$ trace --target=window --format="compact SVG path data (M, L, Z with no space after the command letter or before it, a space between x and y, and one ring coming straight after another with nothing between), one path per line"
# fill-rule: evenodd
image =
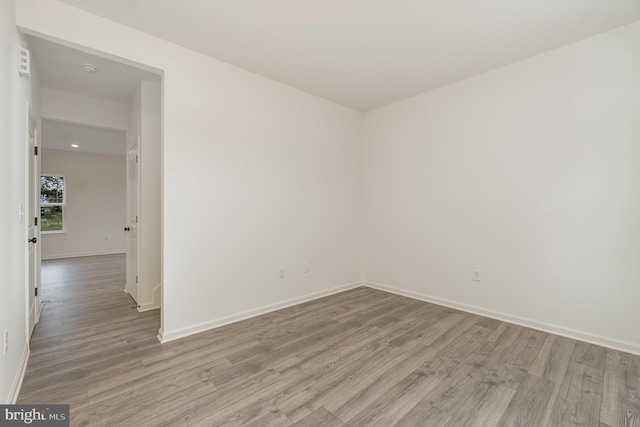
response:
M63 176L57 175L41 175L40 180L40 198L41 220L41 232L45 233L60 232L64 232L64 218L65 194L65 181Z

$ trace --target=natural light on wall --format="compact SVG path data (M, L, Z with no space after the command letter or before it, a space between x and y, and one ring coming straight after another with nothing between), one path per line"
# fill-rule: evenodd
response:
M65 201L65 187L64 176L58 175L42 175L40 178L40 195L41 217L41 232L45 233L50 232L64 232L64 223L63 216Z

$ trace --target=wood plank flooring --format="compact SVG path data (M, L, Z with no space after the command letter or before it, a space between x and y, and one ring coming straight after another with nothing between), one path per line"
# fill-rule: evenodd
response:
M44 261L42 292L46 304L31 341L31 355L18 403L70 403L73 426L95 425L100 426L452 426L640 426L640 357L419 301L367 288L359 288L161 345L155 338L160 323L158 311L139 313L124 289L124 255Z

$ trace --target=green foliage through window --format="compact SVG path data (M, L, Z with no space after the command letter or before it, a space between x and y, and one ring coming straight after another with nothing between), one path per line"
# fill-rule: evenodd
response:
M62 206L52 206L48 207L41 207L41 232L52 231L59 231L63 230Z
M64 204L64 177L52 175L42 175L40 179L40 204Z
M64 231L63 215L65 200L65 185L63 176L55 175L41 175L40 180L41 232Z

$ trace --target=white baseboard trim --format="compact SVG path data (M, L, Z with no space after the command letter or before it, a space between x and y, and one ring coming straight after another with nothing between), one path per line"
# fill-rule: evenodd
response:
M363 282L364 286L431 303L456 309L478 315L495 319L541 331L621 351L636 355L640 355L640 344L619 340L561 326L483 308L458 302L422 294L372 282Z
M42 311L44 307L44 303L42 300L41 302L37 308L35 323L39 323Z
M26 371L28 361L30 353L28 342L26 342L24 347L18 370L14 379L7 401L10 404L15 404L17 400Z
M158 331L157 338L160 343L164 342L163 341L163 339L164 333L163 328L159 328Z
M162 283L159 283L153 288L152 293L152 304L157 307L159 308L161 305L161 299Z
M160 305L157 304L152 302L153 303L144 303L138 306L138 308L137 308L139 312L144 312L153 310L160 309Z
M44 262L44 260L49 260L71 258L83 257L94 256L106 255L119 254L125 254L126 250L121 250L99 251L87 252L75 253L59 254L42 256L41 258Z
M161 308L160 299L161 282L153 288L151 301L139 304L138 307L138 312L142 312L159 309Z
M292 306L342 292L362 286L362 282L355 282L349 284L340 286L273 304L231 315L215 319L205 322L171 331L167 331L159 330L158 338L162 344L164 343L220 327L243 320L255 317Z

